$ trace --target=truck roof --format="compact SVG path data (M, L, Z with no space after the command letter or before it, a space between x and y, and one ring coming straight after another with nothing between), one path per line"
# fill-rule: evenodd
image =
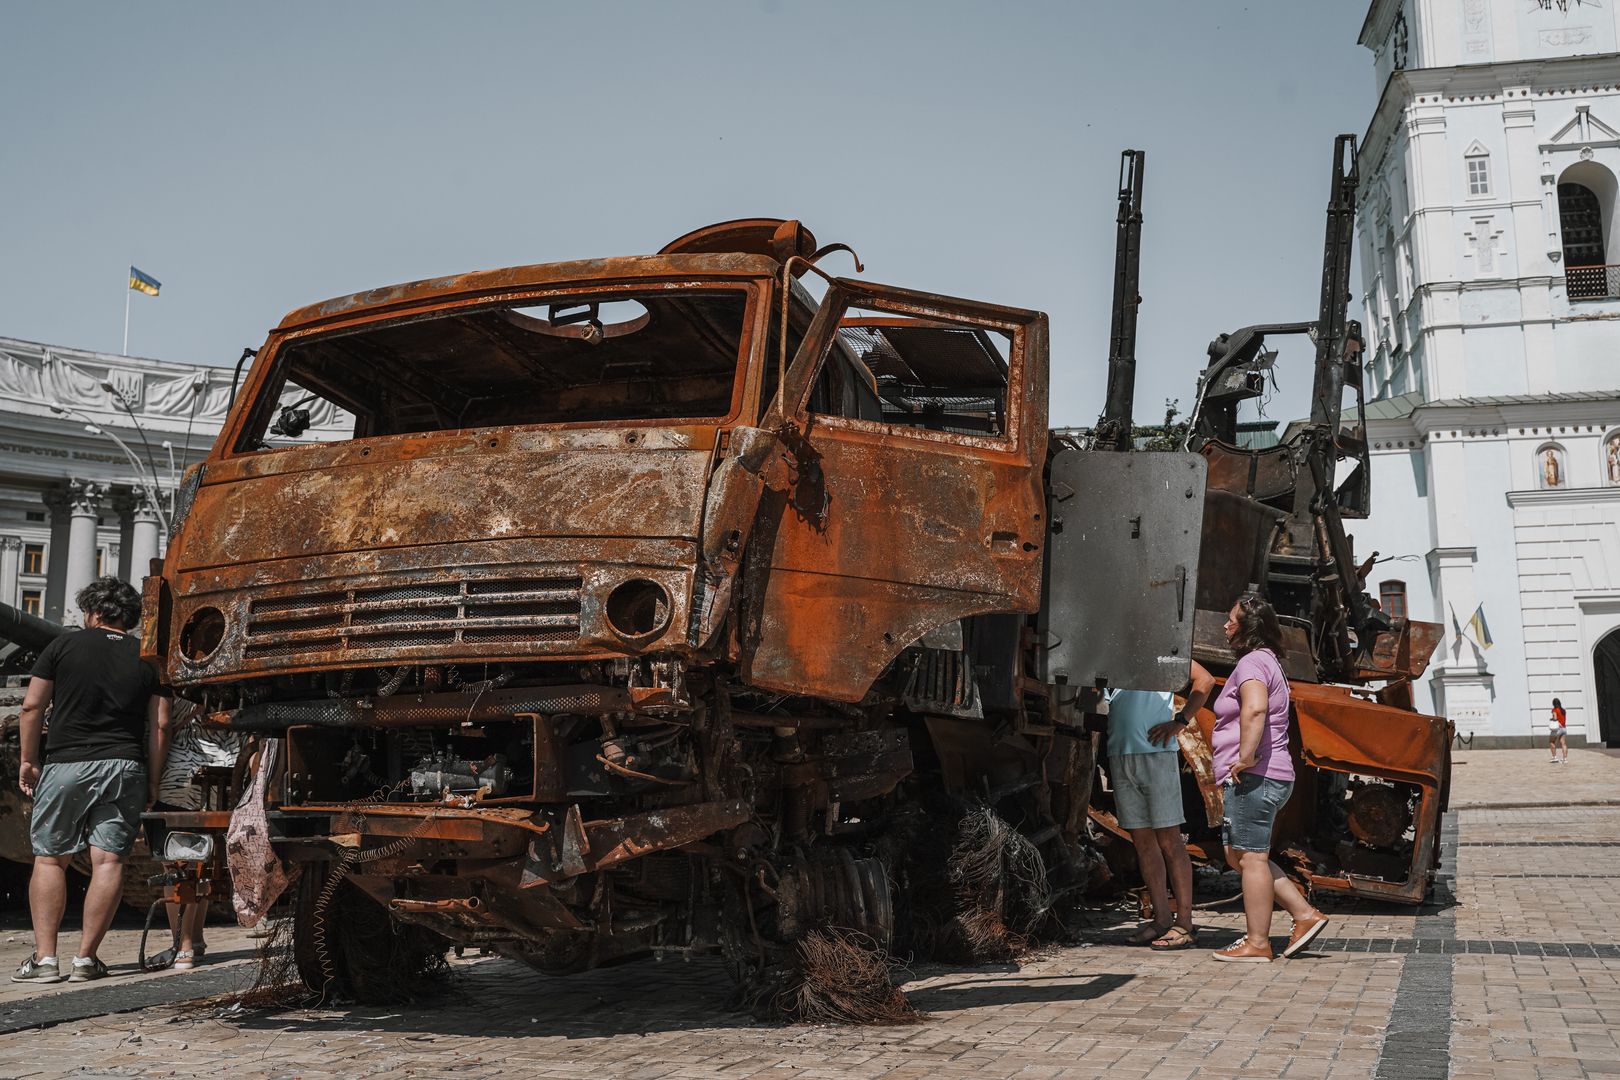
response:
M399 284L348 294L289 311L277 326L278 331L300 329L361 315L415 307L437 300L487 293L494 295L531 288L639 278L652 280L676 278L771 276L779 272L782 263L768 255L740 253L693 254L681 253L567 261L478 271Z

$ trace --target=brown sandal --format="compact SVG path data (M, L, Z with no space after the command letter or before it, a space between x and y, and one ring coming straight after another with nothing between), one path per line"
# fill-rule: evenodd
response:
M1155 951L1176 951L1197 947L1198 941L1196 930L1190 930L1179 925L1173 925L1158 938L1151 943L1150 948Z

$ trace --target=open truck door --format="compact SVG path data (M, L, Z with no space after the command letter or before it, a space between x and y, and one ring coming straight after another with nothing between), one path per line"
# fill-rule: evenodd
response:
M759 687L857 702L894 657L925 635L977 614L1032 614L1039 608L1046 527L1042 473L1046 456L1047 319L1042 313L843 279L834 279L781 382L781 390L764 425L780 432L791 458L789 490L767 495L758 522L740 637L745 679Z

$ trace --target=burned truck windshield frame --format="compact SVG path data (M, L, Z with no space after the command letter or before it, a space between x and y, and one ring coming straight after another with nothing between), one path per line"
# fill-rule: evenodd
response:
M731 415L748 337L749 292L733 286L661 291L603 292L532 298L390 321L298 340L283 348L257 399L236 451L249 452L358 438L480 428L603 422L705 420Z

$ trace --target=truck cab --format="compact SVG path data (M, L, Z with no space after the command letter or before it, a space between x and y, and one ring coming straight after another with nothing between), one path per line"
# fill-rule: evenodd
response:
M1034 856L1075 889L1094 868L1084 840L1091 743L1056 733L1062 692L1029 661L1047 568L1047 321L1042 313L826 276L812 235L798 222L754 218L697 230L650 256L546 264L429 280L342 297L289 313L260 349L212 454L186 477L169 554L148 584L143 646L179 694L200 703L208 722L258 735L257 786L236 813L229 850L241 914L244 877L292 865L298 968L309 986L366 996L391 982L395 950L478 943L556 971L635 953L720 951L756 975L803 934L831 924L894 942L924 923L898 885L922 831L950 833L977 801L1023 821ZM221 828L221 816L169 814L169 828ZM416 936L365 936L390 919ZM949 845L912 878L942 874ZM324 932L354 911L343 944ZM1180 650L1180 682L1190 653L1190 620ZM943 888L919 903L954 903ZM277 889L246 889L267 905Z

